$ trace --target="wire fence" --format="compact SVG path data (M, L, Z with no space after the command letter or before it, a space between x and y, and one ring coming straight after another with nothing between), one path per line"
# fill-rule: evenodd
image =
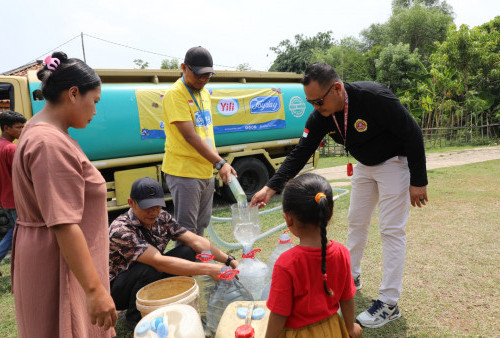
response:
M422 129L425 148L427 149L458 146L475 145L486 145L496 143L500 143L500 123L477 126L458 127L446 128L426 128ZM326 136L321 143L319 149L321 155L328 156L345 156L345 151L343 145L335 143L329 136Z

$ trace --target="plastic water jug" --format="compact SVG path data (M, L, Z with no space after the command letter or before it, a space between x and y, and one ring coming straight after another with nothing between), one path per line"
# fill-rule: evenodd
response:
M237 301L253 301L252 295L245 288L235 277L240 271L231 269L227 267L223 267L219 276L220 280L216 285L215 289L209 299L207 310L207 325L213 335L215 335L220 320L227 306L231 303Z
M197 282L199 287L200 299L200 314L202 317L202 321L206 315L206 311L209 298L215 288L216 283L214 279L208 275L199 275L194 277ZM214 256L212 255L210 250L206 250L196 256L197 259L206 264L216 264L214 260Z
M279 238L278 245L272 253L269 259L267 264L268 270L268 275L266 278L267 281L262 293L261 298L262 300L266 300L269 298L269 294L271 285L272 274L274 266L277 260L282 253L288 250L293 247L292 240L287 232L290 230L286 230L283 234L281 234Z
M242 207L247 207L248 205L247 201L247 197L239 182L236 177L232 174L230 174L231 180L228 185L239 206Z
M260 227L261 229L259 218L258 207L250 207L243 208L238 206L238 204L234 204L231 206L232 214L232 218L233 234L236 240L242 245L244 249L251 249L253 244L260 234Z
M281 254L294 246L292 242L292 240L287 232L290 230L286 230L283 234L281 234L279 238L278 245L272 253L268 261L267 265L269 269L270 278L272 276L272 272L274 267L274 265Z
M262 251L259 249L255 249L250 251L245 249L243 251L242 260L238 266L239 272L240 270L239 276L241 284L251 293L254 300L261 300L262 293L266 285L268 273L268 269L267 265L263 262L256 258L256 253Z

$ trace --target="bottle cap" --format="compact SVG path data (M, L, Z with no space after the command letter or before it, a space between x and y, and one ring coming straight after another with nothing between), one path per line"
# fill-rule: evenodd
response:
M261 252L261 249L254 249L250 251L244 250L243 253L242 258L249 258L254 259L257 252Z
M144 335L150 330L151 326L149 321L144 321L140 323L139 323L136 328L135 330L138 336L140 336Z
M235 332L235 338L253 338L255 335L255 331L253 327L249 325L242 325L238 327Z
M204 263L208 262L214 259L215 258L214 255L212 255L210 250L206 250L208 251L203 251L195 256L196 258Z
M265 309L263 308L255 308L252 313L252 317L251 315L252 320L257 320L262 319L265 315Z
M165 323L161 323L158 325L157 332L158 338L166 338L168 335L168 327L163 324Z
M284 244L292 242L292 240L288 234L281 234L279 238L279 242L280 244Z

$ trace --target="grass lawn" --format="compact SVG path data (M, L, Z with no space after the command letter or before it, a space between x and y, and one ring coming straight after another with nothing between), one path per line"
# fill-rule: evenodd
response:
M403 294L399 303L402 318L379 329L364 329L364 337L490 336L496 331L500 316L500 251L499 247L500 239L500 160L491 161L429 171L429 205L421 209L412 208L407 228L407 256L403 287ZM356 314L366 309L377 296L382 274L381 254L382 250L376 215L370 230L368 243L362 263L363 273L362 277L363 289L355 296ZM0 271L4 274L0 279L0 337L16 337L16 331L13 298L10 292L10 259L1 262ZM347 212L349 203L347 195L336 201L334 218L328 229L328 237L345 244L347 232ZM277 234L256 243L254 247L263 249L258 257L265 262L276 246ZM283 222L280 212L261 217L262 227L265 231ZM226 240L234 242L229 224L217 224L216 228L219 235ZM214 216L229 217L230 212L227 206L216 202ZM118 337L132 337L120 321L117 328ZM270 207L280 204L279 195L272 200ZM237 256L242 254L239 249L232 253Z

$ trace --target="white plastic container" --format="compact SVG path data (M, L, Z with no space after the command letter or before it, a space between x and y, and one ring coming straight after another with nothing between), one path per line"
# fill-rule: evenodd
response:
M167 338L204 338L205 336L200 318L197 311L191 306L184 304L171 304L159 308L145 316L141 320L137 325L134 331L134 338L156 338L160 336L152 329L151 323L157 318L162 318L162 321L168 330L168 335L163 336ZM145 330L149 324L150 328Z

